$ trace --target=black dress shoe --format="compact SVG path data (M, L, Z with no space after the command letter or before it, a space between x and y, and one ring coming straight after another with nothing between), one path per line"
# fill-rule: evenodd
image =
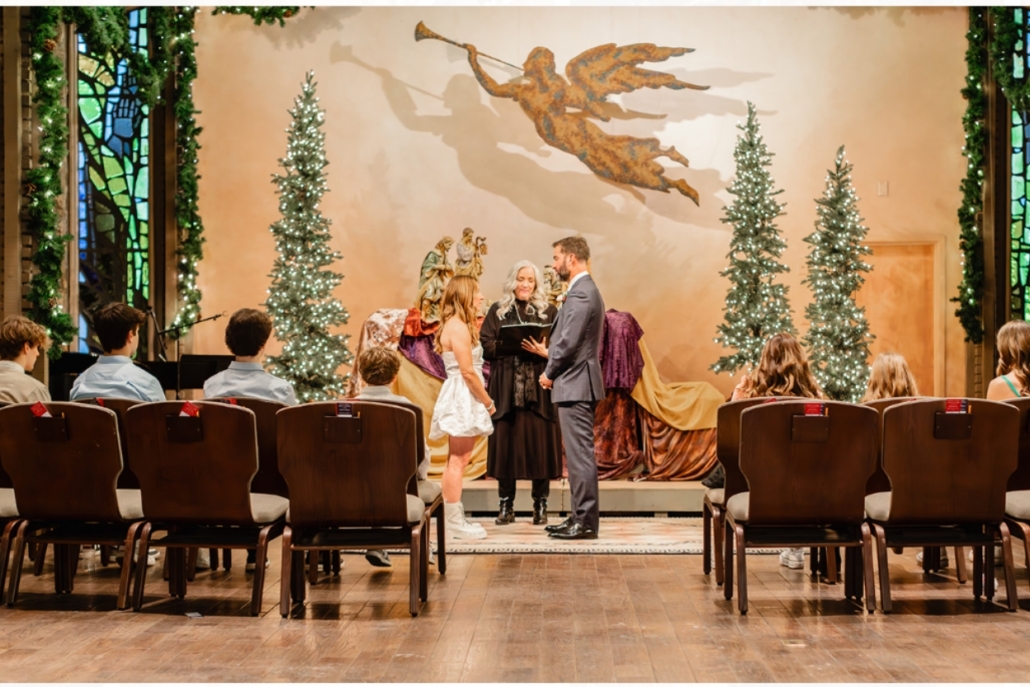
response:
M571 516L557 525L549 525L544 528L546 532L551 533L562 532L570 528L575 522Z
M575 523L564 531L551 533L548 537L564 540L597 539L598 536L596 531L579 523Z

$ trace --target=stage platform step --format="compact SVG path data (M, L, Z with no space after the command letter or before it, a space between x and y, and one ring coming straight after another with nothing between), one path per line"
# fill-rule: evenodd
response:
M626 480L612 480L599 482L600 506L601 514L652 514L663 517L669 514L700 515L705 489L699 481L675 482L634 482ZM497 482L493 480L477 480L465 483L462 498L467 513L487 515L498 512ZM571 493L567 480L556 480L551 482L548 510L553 513L565 513L571 504ZM531 482L519 480L515 508L516 512L532 512Z

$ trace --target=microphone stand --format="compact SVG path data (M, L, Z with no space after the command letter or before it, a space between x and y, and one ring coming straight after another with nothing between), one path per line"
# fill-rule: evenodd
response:
M191 322L168 328L157 332L157 336L161 340L162 348L164 350L164 335L173 332L204 322L213 321L225 316L227 314L223 312ZM182 390L177 388L176 393L176 399L179 400L182 396ZM176 338L177 354L177 358L179 358L178 351L180 340Z
M155 329L155 335L156 343L159 344L159 349L157 352L157 359L165 363L167 360L167 350L164 336L165 332L161 331L161 327L158 321L153 307L147 307L147 314L151 320Z
M192 326L203 322L216 320L225 316L224 312L188 323L168 328L156 333L160 336L185 328L192 327Z

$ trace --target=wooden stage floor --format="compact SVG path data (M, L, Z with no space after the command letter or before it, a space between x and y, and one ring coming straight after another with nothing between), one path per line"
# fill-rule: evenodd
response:
M842 587L815 583L804 573L779 567L776 556L749 556L750 613L742 618L710 578L703 576L698 555L453 555L445 578L430 570L429 601L415 620L407 611L407 557L395 554L393 570L372 569L360 555L346 555L342 575L311 588L307 606L285 621L278 615L278 542L274 542L261 617L249 617L250 576L243 572L243 552L237 552L232 572L199 573L185 601L169 600L158 567L149 569L147 606L139 613L114 611L118 568L97 569L99 556L90 553L70 595L55 597L50 565L40 578L25 574L17 607L0 607L0 679L7 681L143 682L244 681L386 681L417 682L786 681L1023 682L1030 673L1030 595L1022 562L1017 564L1021 610L1014 614L973 600L970 585L958 586L953 574L924 576L915 563L915 550L890 558L895 613L868 615L842 598Z

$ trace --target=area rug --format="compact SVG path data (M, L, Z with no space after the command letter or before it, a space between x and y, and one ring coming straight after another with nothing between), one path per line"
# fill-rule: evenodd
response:
M535 526L527 519L521 518L514 523L502 526L494 524L493 518L469 518L473 522L481 524L487 532L487 538L480 540L466 540L448 539L447 554L684 554L702 554L702 518L601 517L598 540L561 541L549 538L541 526ZM779 553L782 549L749 549L748 554ZM551 518L552 525L561 521L557 518ZM435 526L430 527L435 540Z

